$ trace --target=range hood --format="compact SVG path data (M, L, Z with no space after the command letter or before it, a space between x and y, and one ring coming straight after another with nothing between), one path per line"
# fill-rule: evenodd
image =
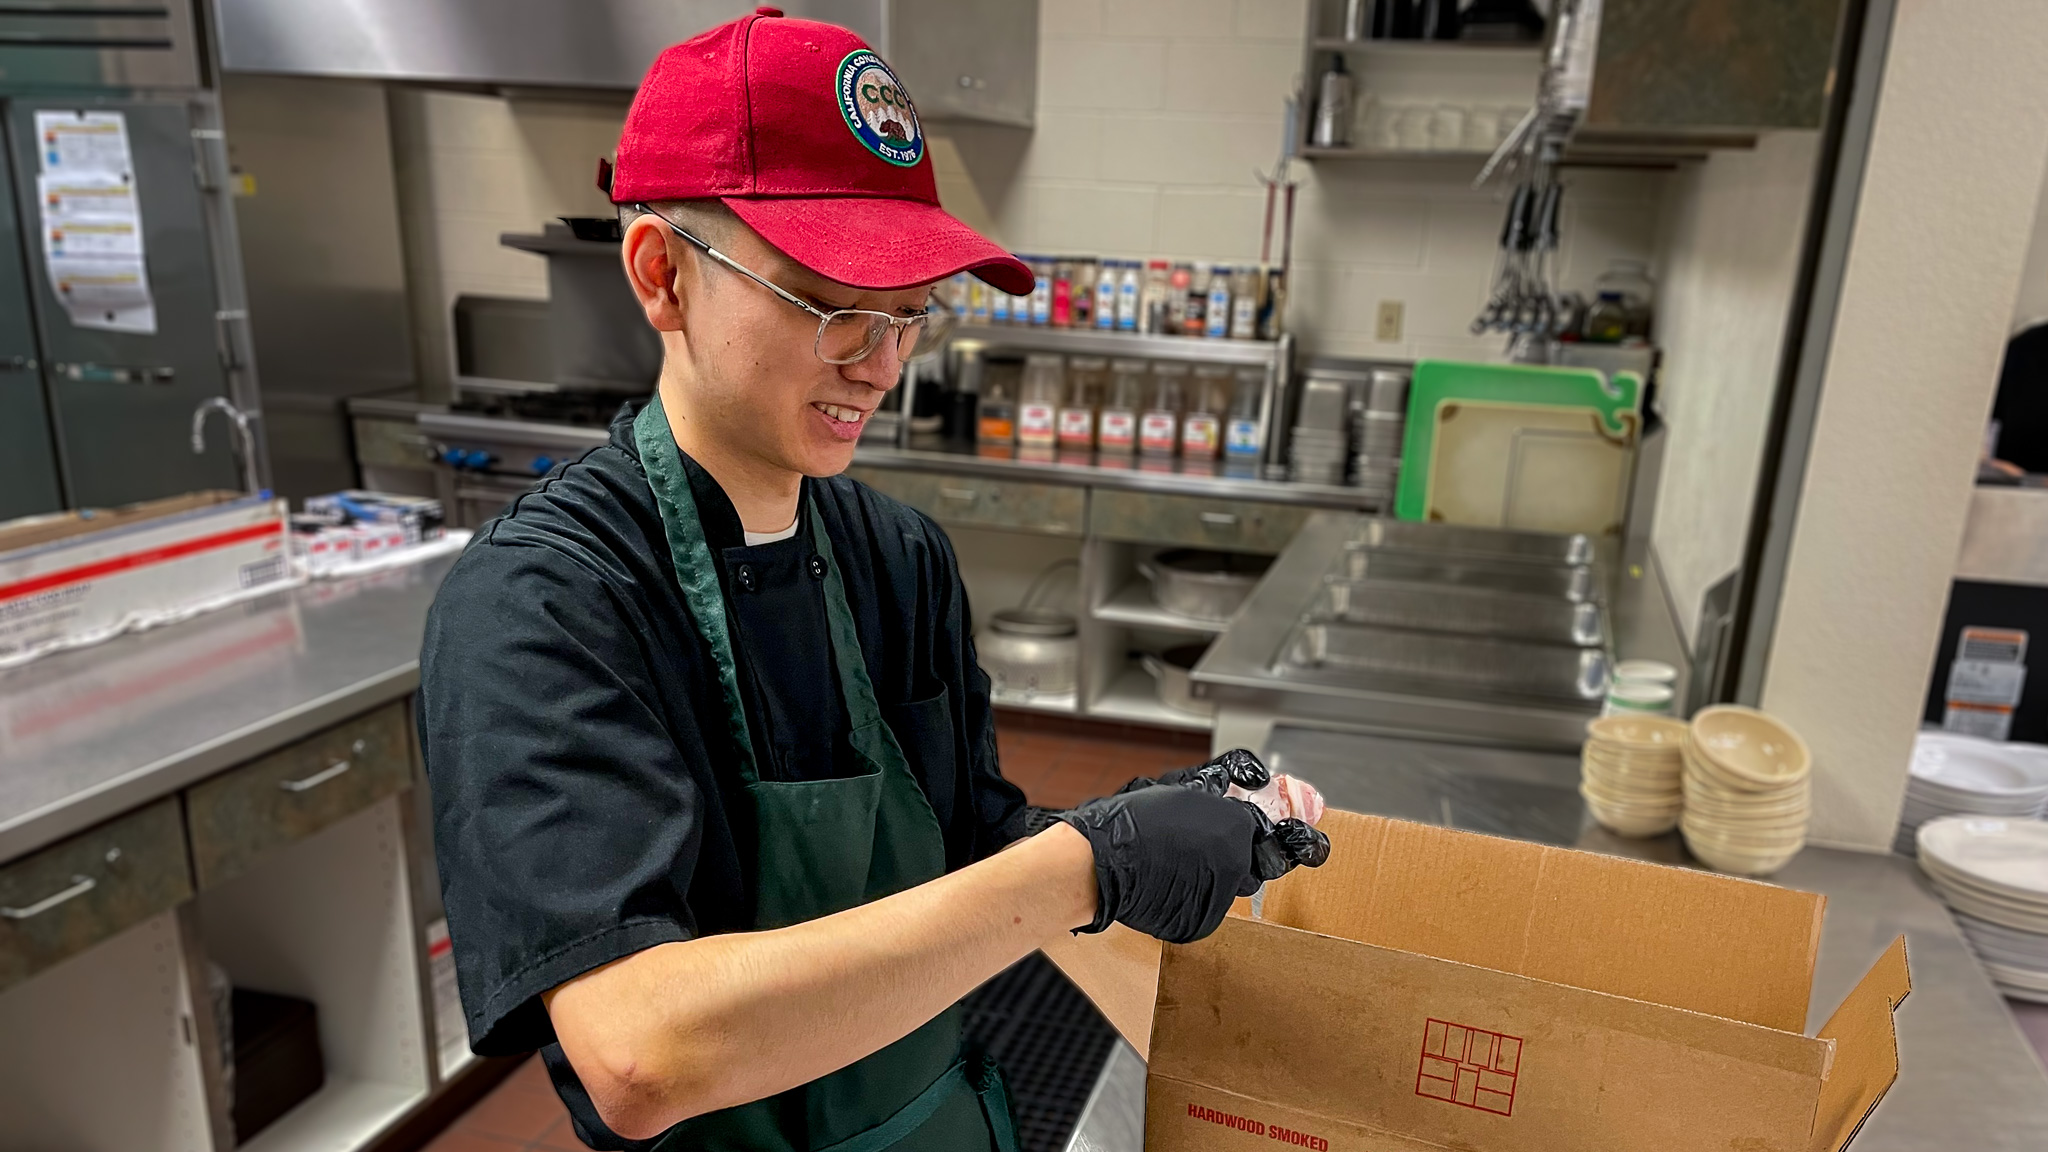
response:
M341 77L501 89L554 89L630 93L661 49L755 9L737 0L314 0L217 0L222 66L229 71ZM962 119L1030 127L1036 104L1038 0L790 0L780 6L791 16L824 20L853 29L881 51L914 94L920 114L931 119Z

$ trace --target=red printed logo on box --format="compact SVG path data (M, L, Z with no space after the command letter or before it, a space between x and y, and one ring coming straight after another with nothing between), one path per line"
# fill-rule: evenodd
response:
M1416 1094L1504 1116L1511 1116L1523 1039L1431 1018L1427 1021L1416 1090Z

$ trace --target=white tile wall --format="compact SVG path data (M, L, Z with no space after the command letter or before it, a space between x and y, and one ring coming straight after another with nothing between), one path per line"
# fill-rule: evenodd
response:
M977 152L962 150L1001 240L1022 252L1253 262L1258 259L1265 196L1252 171L1271 168L1281 143L1284 101L1301 74L1306 0L1042 0L1039 127L1017 147L1015 163L976 168ZM1323 162L1299 164L1290 323L1313 351L1335 354L1493 358L1503 342L1500 337L1474 338L1467 327L1489 288L1505 194L1470 190L1476 162ZM1654 260L1664 174L1570 170L1561 267L1566 285L1586 289L1613 256ZM1406 319L1402 341L1381 343L1372 338L1379 301L1402 300ZM1489 100L1499 98L1491 75L1473 79Z

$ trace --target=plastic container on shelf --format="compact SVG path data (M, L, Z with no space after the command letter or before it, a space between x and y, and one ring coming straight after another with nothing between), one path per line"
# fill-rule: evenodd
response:
M1069 359L1067 367L1066 396L1058 412L1057 440L1061 449L1088 450L1095 446L1097 421L1108 383L1108 362L1104 357L1076 356Z
M1607 269L1595 280L1595 295L1603 299L1611 292L1621 304L1624 323L1623 338L1632 337L1648 338L1653 324L1655 287L1644 261L1628 259L1614 259L1609 261Z
M1064 390L1064 358L1058 354L1032 353L1026 358L1018 405L1017 439L1020 444L1035 447L1050 447L1057 439L1057 413Z
M1118 358L1110 362L1110 378L1107 392L1098 417L1098 449L1103 456L1127 455L1135 450L1137 443L1138 420L1146 399L1148 364L1142 359Z
M1088 329L1093 324L1097 269L1094 259L1075 258L1072 278L1071 327Z
M1224 421L1230 407L1233 375L1231 368L1225 365L1201 364L1192 369L1193 382L1188 392L1180 438L1182 456L1188 459L1213 459L1221 452L1224 436Z
M1141 274L1137 261L1120 261L1116 301L1116 327L1118 331L1137 332L1141 281Z
M1152 385L1146 406L1140 418L1138 440L1141 453L1154 457L1172 457L1177 451L1180 435L1180 422L1188 385L1189 365L1178 361L1159 361L1152 365Z
M1147 333L1158 333L1168 331L1169 317L1168 301L1171 269L1166 260L1150 260L1145 266L1142 279L1138 330Z
M1179 334L1196 337L1204 335L1207 317L1209 265L1197 263L1191 266L1189 284L1184 294L1183 316Z
M1210 269L1205 300L1205 326L1202 334L1210 338L1223 338L1228 335L1232 316L1232 268L1226 264L1217 264Z
M1253 339L1257 334L1257 323L1259 307L1259 268L1247 265L1237 268L1232 276L1229 336L1234 339Z
M1073 301L1075 281L1075 262L1068 258L1061 258L1054 262L1050 298L1050 326L1062 328L1071 327L1073 322Z
M1035 286L1029 296L1029 321L1031 325L1039 327L1049 326L1051 321L1053 286L1055 263L1048 257L1033 257L1028 262L1036 279Z
M994 324L1010 324L1014 298L1010 294L990 286L984 286L989 307L987 322Z
M1016 419L1017 409L1012 373L999 370L999 366L984 362L976 411L976 443L983 446L1008 446L1016 443Z
M1121 262L1105 258L1099 263L1095 283L1095 302L1093 325L1097 330L1110 330L1116 328L1116 309L1115 305Z
M1192 263L1180 262L1172 265L1169 272L1165 312L1165 325L1158 330L1164 334L1180 335L1184 332L1188 314L1188 302L1195 282L1196 268Z
M1224 432L1224 453L1229 460L1241 462L1257 460L1262 453L1263 439L1259 410L1266 377L1266 370L1258 367L1239 367L1234 373L1232 397Z

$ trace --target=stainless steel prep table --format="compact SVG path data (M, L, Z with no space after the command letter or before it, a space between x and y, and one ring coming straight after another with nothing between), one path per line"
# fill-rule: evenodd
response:
M309 584L155 630L52 656L0 674L0 862L13 859L411 692L417 686L419 649L427 608L454 559L449 557L352 580Z

